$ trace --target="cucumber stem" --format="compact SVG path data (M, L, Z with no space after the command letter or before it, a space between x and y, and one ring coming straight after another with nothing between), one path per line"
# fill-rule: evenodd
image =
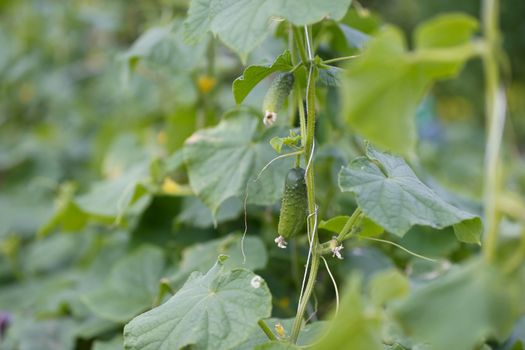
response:
M276 341L277 339L273 332L270 329L262 319L258 321L258 324L259 326L266 335L267 336L269 340Z
M310 237L311 261L310 271L308 275L308 279L304 291L301 295L290 338L292 343L296 343L302 324L304 313L315 284L321 255L318 248L318 238L316 234L316 220L315 189L313 159L315 128L315 82L317 70L314 64L310 60L305 62L306 51L301 56L305 65L309 68L307 88L306 125L306 134L302 133L303 141L306 135L305 147L306 179L309 219L308 221ZM308 31L306 30L306 40L310 41ZM298 47L302 47L304 52L304 45L300 46L297 38ZM309 41L307 47L311 47ZM298 38L299 34L294 37Z
M497 200L500 184L498 173L500 166L499 156L505 120L506 107L505 94L500 79L497 55L500 48L498 16L499 4L497 0L483 0L482 13L483 31L485 43L485 49L482 56L483 67L485 78L485 106L487 117L488 134L485 155L484 190L485 229L484 236L483 252L485 259L489 262L493 260L496 251L499 221L500 217L497 205Z

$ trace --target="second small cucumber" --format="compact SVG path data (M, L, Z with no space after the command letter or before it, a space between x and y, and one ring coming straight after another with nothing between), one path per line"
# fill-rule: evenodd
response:
M308 205L307 202L307 190L304 175L305 177L305 171L301 168L291 168L288 173L285 182L284 191L278 226L278 234L284 238L288 238L301 233L304 228L306 222Z

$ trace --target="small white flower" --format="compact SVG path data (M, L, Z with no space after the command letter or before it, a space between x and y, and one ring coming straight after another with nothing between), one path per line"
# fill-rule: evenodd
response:
M341 250L344 248L342 244L338 246L333 246L335 247L331 248L331 252L334 254L332 256L342 260L343 258L341 254Z
M264 125L268 127L274 124L277 118L277 113L274 112L266 111L264 117L263 116L263 121Z
M287 247L287 243L284 237L280 235L273 241L277 244L277 246L280 248L285 249Z
M250 283L252 287L256 289L260 288L263 281L264 281L261 277L256 275L256 276L253 277Z

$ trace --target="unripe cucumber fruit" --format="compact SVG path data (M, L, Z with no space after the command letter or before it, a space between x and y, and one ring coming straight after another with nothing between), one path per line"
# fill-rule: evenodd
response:
M278 226L278 234L284 238L288 238L301 233L306 223L308 203L307 202L307 189L304 176L305 176L305 171L301 168L291 168L288 173L285 182L284 190Z
M277 116L277 112L281 109L286 99L293 87L294 81L294 77L292 73L282 73L277 76L273 81L265 96L263 103L263 111L265 115L263 120L265 125L271 125L275 121Z

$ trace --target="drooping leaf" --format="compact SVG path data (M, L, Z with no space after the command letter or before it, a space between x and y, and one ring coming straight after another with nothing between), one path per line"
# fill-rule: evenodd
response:
M229 257L223 264L223 269L231 269L239 267L243 267L252 270L256 270L264 268L267 262L267 257L266 248L260 238L253 236L246 236L243 243L241 240L241 235L237 234L232 234L225 237L194 245L184 250L182 260L176 273L172 278L173 284L178 285L184 281L191 273L197 271L205 273L215 261L218 255L226 255ZM246 258L246 262L243 258L241 248L241 242L245 246L243 247Z
M220 259L206 274L197 272L193 274L179 291L165 303L137 317L125 326L124 331L125 348L131 350L176 350L192 344L198 349L233 349L249 336L251 330L257 326L257 321L262 318L269 317L271 310L271 295L265 281L260 277L245 269L225 270Z
M523 277L510 277L494 264L489 264L480 259L476 259L433 282L417 290L408 298L394 308L393 312L407 333L415 339L429 344L431 349L436 350L456 349L461 350L470 350L481 344L489 337L494 337L499 340L503 340L507 337L515 322L524 311L523 293L524 283Z
M342 168L339 177L339 187L344 192L355 193L357 202L367 216L387 230L397 235L402 236L414 225L428 226L439 229L449 226L453 226L458 239L465 242L478 243L482 228L480 218L453 206L444 201L433 191L420 181L412 170L402 158L378 151L368 145L367 150L367 157L358 158L351 162L349 166Z
M254 87L262 80L274 72L285 71L291 70L293 66L292 65L290 52L287 50L276 58L274 62L269 66L253 65L249 66L244 70L243 75L239 77L234 81L232 86L234 98L238 105L242 103L242 102Z
M136 315L152 306L156 297L160 279L164 268L164 259L162 251L156 248L146 246L131 255L125 257L118 262L112 270L106 284L99 288L85 295L83 299L88 308L97 315L103 318L119 322L126 322Z
M290 159L282 159L275 162L255 181L261 169L276 156L268 142L278 131L274 127L259 137L257 130L258 120L248 115L240 115L225 120L215 127L198 131L189 138L184 147L184 156L188 171L190 184L193 190L210 209L215 217L220 204L230 197L240 197L244 195L248 184L248 203L263 205L273 204L281 195L284 184L285 174L292 164Z
M333 0L320 2L316 0L291 0L287 1L273 0L195 0L191 2L188 17L185 22L185 35L188 40L195 42L202 39L208 30L220 37L223 42L234 50L244 59L248 53L260 44L270 32L270 19L276 17L282 17L299 26L317 22L327 17L338 20L344 16L352 0Z
M343 110L349 124L360 134L379 146L393 152L404 154L413 154L417 139L415 116L417 108L427 90L435 80L450 78L457 75L465 61L473 55L473 51L466 49L458 52L457 48L467 43L477 28L477 22L471 17L461 14L441 16L424 23L415 32L415 51L409 52L401 31L393 27L386 27L377 36L369 42L363 55L350 63L344 82L342 92L345 103ZM438 56L432 53L431 49L451 49L451 54ZM456 27L459 32L456 36Z

